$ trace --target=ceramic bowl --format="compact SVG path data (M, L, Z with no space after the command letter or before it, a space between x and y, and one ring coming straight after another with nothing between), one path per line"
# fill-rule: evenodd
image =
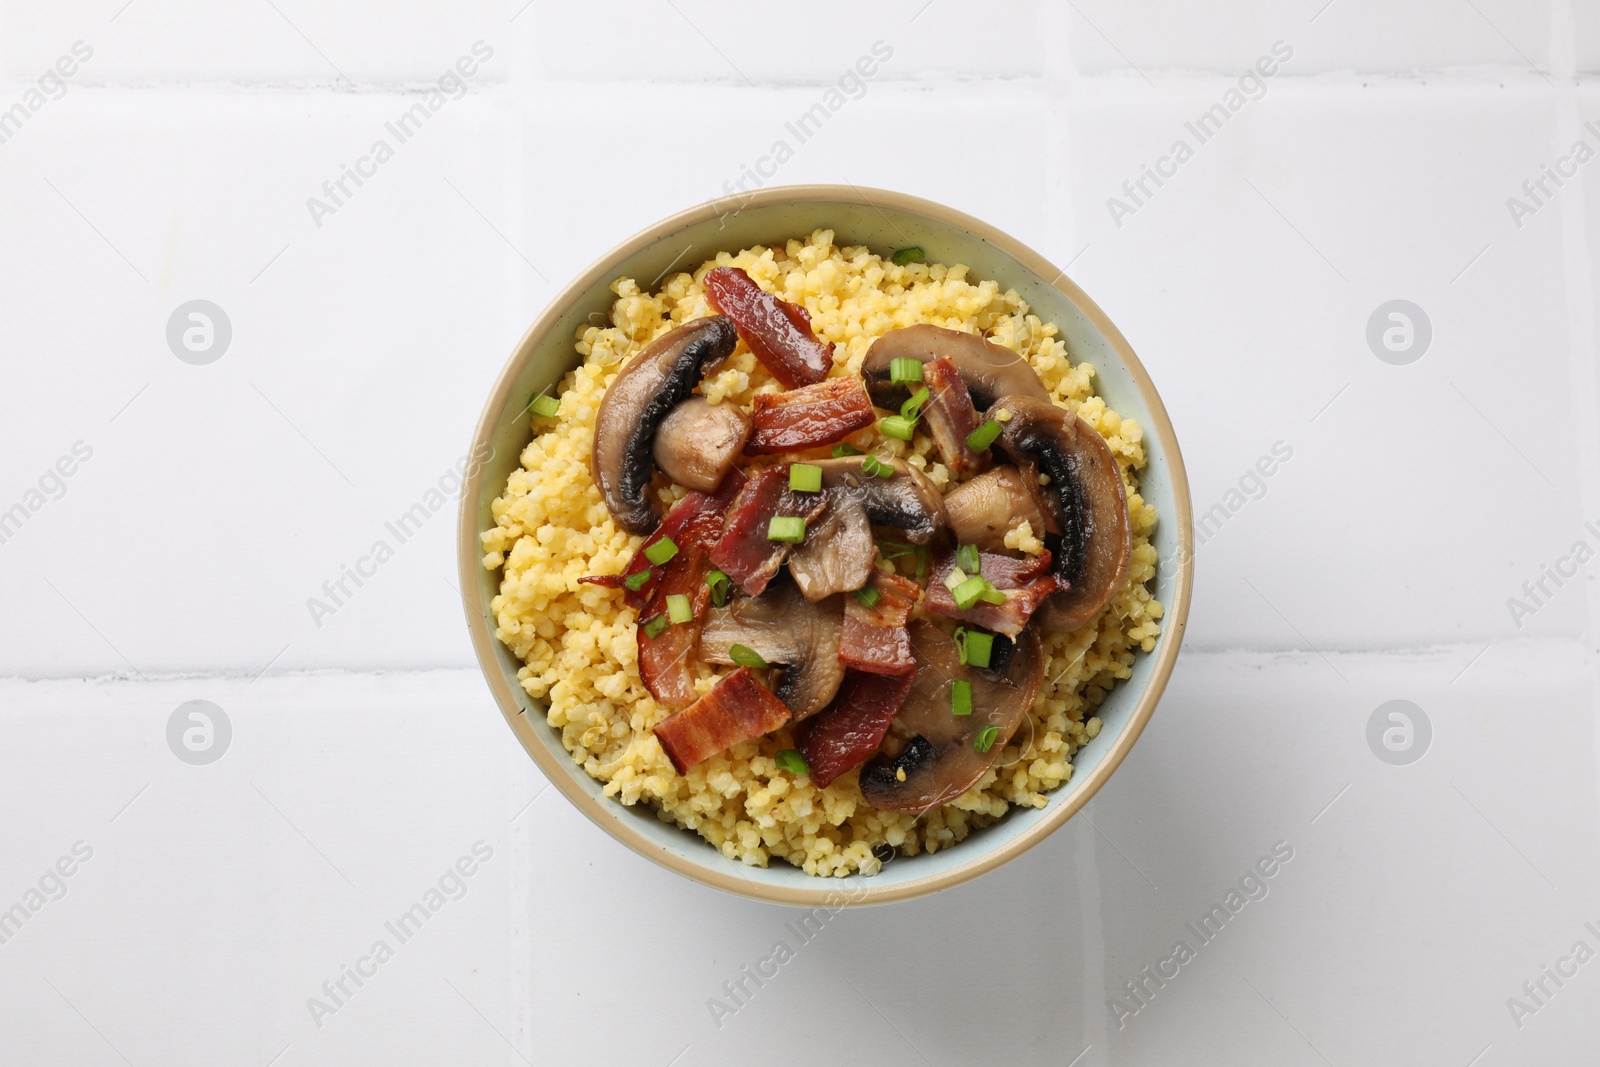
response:
M1177 659L1189 605L1192 579L1191 503L1177 440L1155 386L1122 334L1078 287L1041 255L982 221L941 205L898 193L850 186L781 186L703 204L662 220L610 251L567 285L522 337L491 392L477 426L470 455L490 457L469 469L462 494L458 534L459 571L469 630L489 688L521 744L562 794L597 825L640 854L707 886L774 903L809 907L883 903L908 899L953 886L998 867L1045 839L1084 805L1116 770L1148 723ZM1097 389L1111 407L1143 426L1148 460L1139 488L1161 517L1153 542L1162 562L1151 591L1166 606L1163 631L1153 652L1137 656L1131 678L1116 686L1097 713L1104 724L1098 736L1075 755L1072 780L1053 792L1043 809L1013 808L1004 819L944 851L891 860L874 877L812 878L779 860L764 870L730 860L697 835L664 823L646 806L629 807L602 795L601 785L571 760L540 706L515 680L520 662L496 640L488 609L501 576L482 567L479 533L493 524L490 508L532 434L524 409L528 397L552 386L579 361L573 340L580 323L605 321L614 297L607 288L618 276L633 276L645 288L668 271L692 268L721 252L805 237L818 228L832 229L838 245L864 245L885 255L900 247L920 245L929 261L969 266L973 279L993 279L1022 296L1041 319L1058 324L1073 359L1095 365Z

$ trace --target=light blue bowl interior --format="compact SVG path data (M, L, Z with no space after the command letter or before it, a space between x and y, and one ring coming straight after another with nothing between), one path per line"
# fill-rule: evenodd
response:
M720 252L802 238L818 228L831 228L839 245L865 245L882 256L912 243L924 249L929 261L968 265L972 280L993 279L1020 294L1041 319L1058 325L1074 362L1090 361L1097 370L1097 389L1111 408L1145 426L1148 464L1141 477L1141 492L1163 518L1153 540L1161 561L1176 558L1175 494L1168 459L1151 430L1156 424L1135 382L1107 339L1048 277L1039 277L1011 255L974 234L941 221L905 211L844 202L803 202L748 208L736 214L695 223L620 262L614 272L579 295L538 343L511 395L513 404L494 431L494 457L486 466L479 508L479 529L493 525L490 506L532 435L528 418L519 410L529 397L552 386L580 360L572 344L580 323L606 321L613 299L607 285L618 276L633 277L645 288L664 271L691 269ZM1104 725L1099 735L1076 755L1073 780L1051 794L1046 809L1015 808L1001 821L949 850L892 861L874 879L874 886L910 881L968 864L1024 833L1079 791L1124 729L1155 667L1155 655L1137 656L1131 677L1111 691L1098 713ZM763 870L727 860L697 835L662 822L645 806L630 808L601 796L601 784L574 765L537 702L526 696L516 679L520 662L496 642L498 664L540 738L579 787L596 798L612 819L627 820L654 845L702 867L736 870L751 882L815 888L819 881L780 861ZM1164 566L1152 584L1155 597L1171 605L1176 569ZM486 606L498 590L499 572L482 571L481 600Z

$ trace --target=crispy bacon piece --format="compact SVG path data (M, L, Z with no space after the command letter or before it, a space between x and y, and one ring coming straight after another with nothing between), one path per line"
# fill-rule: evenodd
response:
M1033 613L1048 596L1063 587L1050 572L1051 554L1044 550L1036 557L1019 559L1002 555L980 552L980 574L1007 597L1005 605L993 605L980 600L965 611L957 608L953 595L944 580L955 566L954 551L946 550L935 557L933 572L927 591L927 607L933 612L1013 637L1021 633Z
M911 579L900 576L875 573L869 585L877 590L879 598L871 608L867 607L853 594L844 599L845 607L839 654L839 658L844 665L855 670L884 675L908 675L916 668L906 623L921 593L921 587Z
M649 603L662 577L662 567L652 567L644 553L648 548L669 535L681 551L691 544L708 550L720 537L726 512L745 484L745 475L737 468L732 468L712 495L692 490L670 510L656 530L646 538L623 573L616 576L585 577L579 581L614 587L623 586L625 579L648 568L652 571L638 591L625 590L625 604L642 612Z
M824 788L841 775L861 764L876 753L891 723L905 701L912 687L913 676L888 676L851 672L828 708L795 727L795 743L807 764L812 781L820 788Z
M692 667L701 629L700 620L708 591L703 580L711 568L705 549L691 542L680 548L679 554L657 570L657 579L649 602L640 613L637 627L638 663L641 679L657 701L669 707L684 707L696 701ZM645 624L653 618L667 616L667 595L688 595L696 616L687 622L668 625L653 638L645 633Z
M716 309L733 322L739 335L757 358L788 389L824 380L832 366L833 345L818 338L812 330L808 313L802 306L781 299L765 291L740 267L717 267L706 274L704 282L708 298Z
M826 493L797 493L789 488L789 465L777 464L754 471L729 510L726 525L710 553L713 562L749 595L758 596L763 592L793 547L788 543L768 539L770 520L777 516L799 516L809 521L816 518L826 505Z
M923 383L931 392L922 410L922 419L946 465L954 474L982 470L990 461L987 450L981 455L968 446L966 439L979 425L979 419L968 388L953 357L946 355L923 364Z
M809 386L773 394L758 394L754 397L752 416L753 432L745 447L748 454L764 454L798 450L834 443L874 422L872 402L862 382L854 377L828 379Z
M710 692L688 707L670 716L654 728L653 732L676 769L682 774L709 757L739 742L763 736L789 720L790 713L786 706L755 680L748 668L742 667L720 681Z

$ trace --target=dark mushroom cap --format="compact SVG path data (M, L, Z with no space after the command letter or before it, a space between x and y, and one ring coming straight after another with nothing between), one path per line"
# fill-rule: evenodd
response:
M981 411L1002 395L1026 396L1049 402L1049 392L1029 363L1014 351L977 335L926 324L919 324L891 331L874 341L863 360L861 371L874 401L883 407L897 407L909 395L905 386L892 383L890 379L891 361L895 358L913 358L925 363L946 355L952 357L976 407Z
M914 735L897 756L879 755L864 764L858 780L865 800L881 810L918 814L955 800L981 780L1030 711L1043 681L1044 655L1037 634L1025 629L1006 656L988 670L961 665L955 641L926 619L912 621L909 632L917 667L910 693L896 718L897 725ZM965 679L971 686L972 715L952 715L952 682ZM991 725L997 733L988 751L980 752L975 745L980 734Z
M631 359L609 386L596 416L591 467L608 509L618 524L633 534L649 533L658 520L646 496L655 464L653 447L656 431L669 412L692 392L707 368L731 355L738 338L732 323L720 315L693 320L662 335Z
M910 543L926 544L945 527L945 515L941 495L930 479L920 471L900 459L878 460L893 469L893 474L887 478L862 471L863 456L806 460L821 468L823 484L833 490L859 494L871 524L901 529Z
M1011 413L998 443L1027 476L1045 475L1050 479L1040 492L1060 533L1049 539L1056 576L1068 587L1050 598L1036 617L1050 630L1073 630L1093 619L1125 584L1131 557L1131 538L1125 485L1114 457L1102 436L1079 417L1051 403L1010 395L995 402L988 417L1003 409Z

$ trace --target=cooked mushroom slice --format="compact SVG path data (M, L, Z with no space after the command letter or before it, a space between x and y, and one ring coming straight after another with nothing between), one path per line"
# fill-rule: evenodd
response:
M814 604L806 600L792 582L778 579L759 597L736 596L725 608L710 608L701 634L700 654L703 661L719 664L733 664L732 647L737 644L752 650L769 664L785 668L774 691L798 721L822 709L832 700L844 677L844 668L838 657L842 618L842 604L837 596Z
M955 641L927 620L915 620L909 629L918 666L909 694L895 720L899 726L914 735L897 756L880 755L865 763L859 775L860 788L867 802L882 810L919 814L958 798L985 775L1031 709L1043 678L1044 656L1037 636L1030 630L1023 632L1001 670L987 670L962 666ZM953 715L952 695L957 679L970 685L971 714ZM981 752L978 744L991 725L995 729Z
M751 431L751 420L733 404L713 404L699 396L691 396L673 408L661 422L654 439L653 455L657 465L670 480L689 489L710 492L716 489L743 449Z
M870 577L877 553L866 508L859 494L851 493L844 489L828 490L828 505L814 526L809 529L804 543L793 550L788 561L789 570L801 592L808 600L817 601L831 595L860 589Z
M1053 403L1008 395L995 403L1012 413L998 444L1027 473L1048 477L1041 494L1060 535L1049 539L1057 578L1067 585L1066 590L1052 596L1038 614L1040 624L1051 630L1073 630L1092 620L1124 585L1129 567L1131 544L1126 493L1120 471L1106 441L1087 423Z
M823 484L831 489L841 489L859 493L871 524L899 528L912 544L927 544L945 525L945 514L939 492L926 475L899 459L874 459L879 464L893 469L889 478L867 473L862 468L863 458L844 457L809 461L823 470Z
M890 382L891 361L896 358L912 358L924 363L946 355L953 358L977 408L982 410L1002 395L1028 396L1049 402L1049 393L1030 364L1015 352L975 334L946 329L927 324L920 324L891 331L876 340L866 354L861 370L874 401L885 407L898 407L908 396L907 387Z
M730 355L738 339L732 323L719 315L694 320L661 336L636 355L610 384L596 416L591 467L607 507L618 524L633 534L649 534L657 518L645 495L655 466L652 450L656 431L669 412L690 394L707 368Z
M1029 482L1016 467L1002 466L967 481L944 495L944 505L948 528L959 543L976 545L979 549L994 552L1006 552L1005 535L1026 520L1035 536L1042 538L1048 532L1055 532L1041 507L1036 476Z

